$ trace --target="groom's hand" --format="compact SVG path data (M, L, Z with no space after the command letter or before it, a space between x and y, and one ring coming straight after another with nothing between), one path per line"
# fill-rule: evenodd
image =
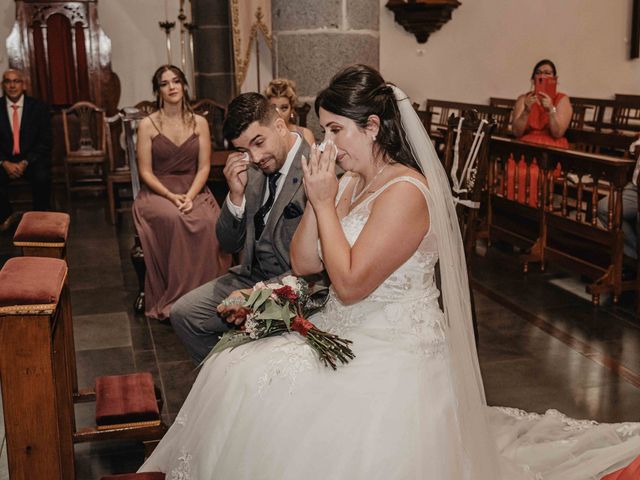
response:
M229 323L237 325L241 325L245 321L246 317L250 311L249 309L243 306L245 298L243 292L251 292L251 288L247 290L237 290L233 292L217 306L217 311L222 318Z
M234 205L241 205L243 197L245 192L248 179L247 172L250 163L248 153L237 152L229 155L226 162L223 172L229 188L229 198Z

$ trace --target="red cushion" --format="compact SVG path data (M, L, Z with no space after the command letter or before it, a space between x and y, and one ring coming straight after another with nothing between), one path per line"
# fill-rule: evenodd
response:
M35 211L25 213L20 222L14 235L14 242L33 242L56 243L64 243L67 237L70 220L69 214L58 212L40 212Z
M112 475L101 478L101 480L165 480L165 474L157 472L151 472L149 473L137 473L116 475Z
M67 274L67 266L65 261L56 258L36 257L16 257L8 260L0 271L0 307L23 305L47 305L57 303Z
M111 376L104 376L96 379L96 425L101 426L115 425L159 420L159 413L152 376L149 372L125 375Z

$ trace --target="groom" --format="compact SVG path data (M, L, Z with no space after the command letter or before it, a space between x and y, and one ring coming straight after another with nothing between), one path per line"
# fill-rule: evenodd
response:
M223 128L224 137L239 151L228 157L223 173L230 189L215 227L221 249L230 253L240 253L241 264L230 268L229 273L201 286L182 297L171 308L170 319L174 329L196 363L200 363L216 343L219 335L232 327L215 311L220 302L237 289L251 288L256 282L274 280L288 274L290 269L289 246L306 204L301 163L302 154L309 158L309 146L299 134L291 132L265 97L257 93L246 93L238 96L230 104ZM208 252L203 252L205 262Z

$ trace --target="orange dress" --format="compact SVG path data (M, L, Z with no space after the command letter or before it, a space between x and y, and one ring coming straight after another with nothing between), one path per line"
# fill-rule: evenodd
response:
M518 188L517 201L535 208L537 204L539 169L535 157L529 168L529 197L526 199L527 167L524 157L517 162L511 155L507 162L507 198L515 200L515 178L518 177ZM554 138L551 134L549 124L549 114L540 104L534 103L531 107L527 122L525 133L519 140L530 143L552 146L558 148L569 148L568 140L564 137ZM553 103L556 107L561 99L567 96L562 93L557 93L553 99ZM554 177L559 177L562 168L558 163L554 172Z

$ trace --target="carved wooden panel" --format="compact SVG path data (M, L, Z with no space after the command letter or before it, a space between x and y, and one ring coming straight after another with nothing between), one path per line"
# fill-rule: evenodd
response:
M70 36L70 48L65 52L71 65L66 65L75 75L71 80L72 86L64 85L79 93L67 95L70 104L78 100L88 100L104 108L109 113L115 113L120 94L119 79L111 69L111 42L98 23L97 0L81 0L69 2L46 0L15 0L16 16L13 29L7 40L7 48L10 66L24 71L29 85L28 92L33 95L56 106L60 97L52 94L52 88L58 88L51 77L60 78L59 64L54 65L56 72L52 71L51 59L55 49L59 47L60 38L50 38L49 31L57 16L62 16L69 31L64 34Z

